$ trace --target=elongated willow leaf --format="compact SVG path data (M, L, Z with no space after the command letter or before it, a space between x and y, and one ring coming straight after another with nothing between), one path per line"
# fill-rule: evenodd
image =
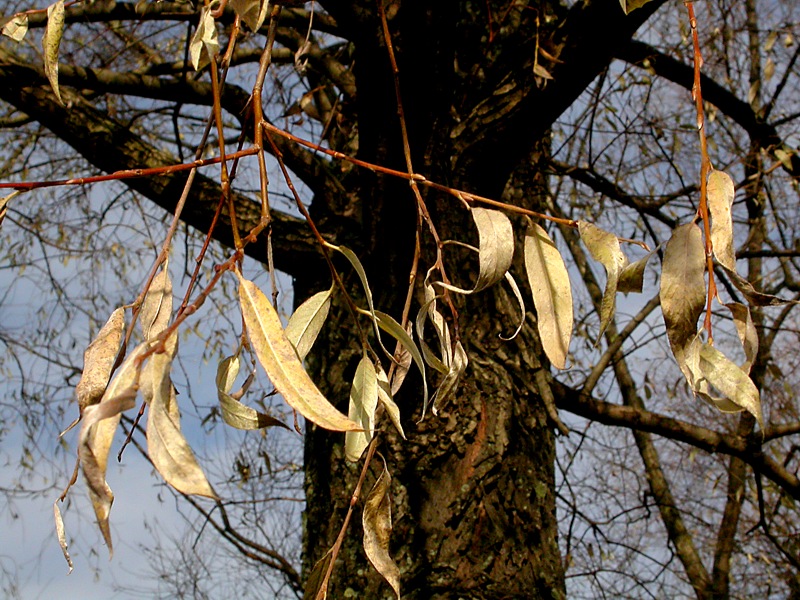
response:
M282 395L289 405L310 421L324 428L336 431L351 431L360 430L359 426L331 405L314 384L304 369L291 342L286 338L279 318L275 310L257 286L237 273L239 281L239 294L242 311L252 346L260 363L264 369L278 392Z
M44 70L52 87L57 100L60 104L64 105L59 89L58 78L58 59L59 49L62 37L65 20L65 11L64 0L59 0L47 8L47 22L43 36L42 43L43 48Z
M666 246L663 261L659 296L666 327L667 334L673 353L683 371L685 367L685 349L689 342L696 336L698 320L705 304L706 292L704 275L705 265L705 252L700 229L694 223L677 226Z
M700 349L699 356L700 370L709 384L718 390L728 399L736 405L753 415L763 430L763 419L759 391L749 376L717 349L707 343L703 343Z
M140 315L140 323L145 340L152 341L166 329L171 318L173 303L173 287L168 272L168 262L165 262L161 271L154 277L142 303Z
M434 396L432 403L432 411L434 415L438 415L438 411L444 406L456 390L458 383L468 364L468 357L460 341L456 342L451 363L447 374L443 379Z
M134 407L137 393L137 359L147 347L144 343L136 347L120 367L105 392L99 403L87 406L84 410L82 427L79 434L78 451L79 460L89 489L89 494L97 519L98 524L111 556L113 549L109 525L110 509L114 496L105 479L109 451L122 412Z
M617 287L617 291L627 294L632 292L635 293L641 293L643 289L644 275L647 264L652 257L658 251L658 247L640 259L625 266L620 274Z
M269 6L268 0L231 0L231 5L233 9L241 18L252 32L257 32L263 24L268 12Z
M423 358L419 349L407 331L401 327L399 323L391 316L380 311L375 311L375 317L380 328L388 333L409 351L413 360L420 371L423 381L423 410L422 417L424 417L428 402L429 396Z
M142 377L142 393L149 405L147 427L148 454L154 465L166 482L181 493L215 498L215 495L181 430L179 410L175 390L170 377L171 365L177 349L177 334L173 333L165 343L166 352L151 355Z
M509 271L505 273L505 278L509 285L517 301L520 312L520 319L516 329L509 337L505 337L502 335L498 336L505 341L513 340L519 333L524 325L525 317L525 305L523 297L518 285L517 285L516 281Z
M121 343L124 326L124 309L116 308L84 353L84 367L81 377L76 387L76 392L79 408L81 415L87 406L98 403L101 399L109 382L113 366Z
M283 422L271 416L244 405L230 394L231 389L240 369L240 360L238 354L222 360L218 367L216 379L218 396L223 421L230 426L243 430L256 430L274 426L278 426L290 429Z
M345 455L347 459L356 463L373 438L375 426L375 413L378 402L378 386L377 375L374 365L368 356L364 355L361 360L356 370L350 394L348 417L360 425L362 431L354 432L350 431L345 433Z
M53 505L54 516L57 538L64 557L67 562L69 570L68 575L74 570L74 565L68 550L68 547L63 519L58 503L61 500L57 500Z
M437 310L436 303L438 297L426 276L423 288L425 301L418 313L415 323L417 335L425 362L432 368L443 374L448 372L452 357L452 352L449 328L442 314ZM439 342L439 356L434 352L424 340L425 325L430 318Z
M751 306L778 306L788 304L798 304L799 302L795 300L788 300L769 294L757 291L752 284L736 272L721 265L721 267L731 282L743 295Z
M403 438L406 439L406 437L401 422L399 408L393 399L393 394L389 380L387 375L379 363L376 368L378 391L378 399L383 406L390 418L393 424Z
M400 596L400 571L389 552L389 548L392 529L391 504L389 493L391 477L384 462L384 468L366 499L362 516L363 532L363 546L368 560L392 588L399 600Z
M199 70L207 65L219 51L219 45L215 22L212 13L212 7L207 5L202 9L197 29L191 40L189 49L190 59L194 69Z
M618 238L613 234L585 221L579 221L578 225L580 234L583 241L593 258L602 264L606 272L607 278L606 284L600 307L600 329L598 335L598 342L613 318L615 311L617 286L620 275L627 264L627 259L621 250Z
M285 330L286 337L294 346L301 361L305 359L317 338L326 320L329 313L333 288L315 294L299 306L290 318Z
M745 360L741 367L744 372L749 374L758 352L759 343L757 331L748 307L739 303L730 303L725 305L729 310L733 318L736 329L745 354Z
M555 245L543 228L537 224L530 222L526 232L524 243L525 266L537 315L537 327L546 354L553 365L560 369L565 369L573 322L573 308L569 277L562 257Z
M457 293L469 294L481 291L493 285L501 280L510 267L513 259L514 247L514 237L511 222L505 214L499 211L477 207L470 209L479 235L479 274L473 289L469 290L440 282L436 284Z
M733 181L727 173L720 171L713 171L708 175L707 186L707 199L709 211L711 215L711 239L714 255L720 263L730 270L735 271L735 256L733 246L733 232L732 209L735 192L735 187Z

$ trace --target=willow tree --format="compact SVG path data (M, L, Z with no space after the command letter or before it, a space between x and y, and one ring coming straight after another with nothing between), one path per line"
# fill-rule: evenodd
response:
M294 593L317 597L496 598L566 597L565 573L595 556L591 544L573 544L575 529L565 525L560 549L557 496L571 521L602 528L565 485L588 476L565 469L563 483L556 482L556 437L588 439L562 422L558 409L632 432L643 483L632 500L660 515L661 531L661 589L683 585L703 599L762 584L743 578L748 528L756 524L764 559L778 563L768 585L796 586L797 564L790 513L800 492L789 436L797 434L797 412L761 397L775 386L769 370L793 305L775 294L796 288L794 213L788 206L800 169L791 141L796 132L796 8L789 2L724 2L695 21L694 8L655 0L637 5L595 0L576 2L260 2L58 2L49 6L9 6L4 41L0 49L0 97L6 104L6 178L15 192L4 200L5 229L22 225L45 188L70 189L115 180L175 216L139 294L123 300L90 344L77 390L80 418L77 449L102 534L111 548L106 462L120 415L143 399L146 451L167 482L190 501L238 551L280 571ZM219 415L234 428L261 429L281 422L251 406L246 388L232 392L241 365L258 362L277 391L305 422L303 569L207 509L198 495L226 507L226 491L210 484L180 431L179 405L170 374L180 332L209 326L191 319L207 297L221 298L229 329L213 333L241 343L218 367ZM718 476L727 490L697 509L689 475L674 476L676 452L660 439L728 460ZM228 247L212 271L205 245L180 289L168 258L180 221ZM651 328L670 350L679 387L631 367L629 351ZM648 261L661 282L628 319L615 312L617 292L641 292ZM275 270L293 277L296 310L284 330L275 308ZM273 280L258 287L242 261L244 254L264 263ZM56 211L29 229L47 244L64 244L45 232L61 218ZM645 396L654 390L683 400L648 408ZM623 569L618 582L653 583ZM68 145L84 160L58 163ZM602 583L602 565L581 575ZM573 342L573 289L580 319ZM282 194L295 205L280 211ZM41 177L19 177L30 166ZM664 321L650 317L661 303ZM591 264L606 275L600 286ZM174 310L173 293L185 300Z

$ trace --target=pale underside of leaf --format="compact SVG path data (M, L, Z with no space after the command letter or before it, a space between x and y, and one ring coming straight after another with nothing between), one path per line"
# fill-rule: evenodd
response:
M640 259L627 265L620 274L619 280L617 284L617 291L623 293L641 293L643 289L644 275L647 264L652 256L657 253L657 248Z
M201 12L200 18L197 29L191 40L189 49L190 59L194 69L199 70L207 65L219 51L219 45L216 27L211 6L205 6Z
M410 351L398 341L393 359L396 367L391 380L391 389L390 391L392 396L396 395L400 389L410 369L412 358ZM409 331L412 324L409 323Z
M393 399L393 393L387 375L381 366L378 364L376 369L378 392L378 400L383 406L390 418L393 424L402 437L406 440L406 437L401 423L400 412L399 408Z
M520 319L516 329L511 335L507 337L500 335L499 337L505 341L510 341L517 337L524 324L525 318L525 306L523 296L514 278L509 271L505 273L505 278L509 285L515 298L517 301L520 313Z
M359 425L348 418L331 405L314 384L304 369L291 342L287 339L276 311L255 284L245 279L237 272L239 283L239 294L242 311L252 346L260 363L276 389L284 398L289 405L310 421L324 428L336 431L354 431L360 429Z
M44 70L52 87L57 100L60 104L64 105L59 89L58 78L58 59L59 49L62 37L65 20L65 11L64 0L59 0L48 7L47 12L48 17L42 41L44 65Z
M445 405L454 394L460 379L466 369L468 362L468 357L460 341L455 343L452 359L452 362L449 367L449 371L441 383L434 396L432 404L432 411L434 415L438 415L439 410Z
M230 2L233 9L245 23L252 32L257 32L263 24L268 12L269 6L268 0L231 0Z
M61 500L57 500L53 505L54 515L57 537L63 555L68 564L69 569L68 574L70 574L74 569L73 562L69 553L68 548L65 529L62 515L58 503Z
M763 419L759 391L749 376L717 349L707 343L703 343L700 348L699 355L700 370L709 384L718 390L728 399L737 406L753 415L763 430Z
M707 201L712 220L711 227L711 239L714 255L720 263L729 269L735 271L735 256L733 246L733 232L732 209L735 192L735 187L733 181L727 173L720 171L713 171L708 175L707 186Z
M389 552L389 548L392 529L391 504L389 493L391 478L385 464L383 470L366 499L362 516L363 530L363 545L367 558L373 566L392 588L398 599L400 599L400 571Z
M592 257L603 265L607 276L606 284L600 307L600 329L598 335L598 342L613 318L615 311L617 287L620 275L627 264L627 259L621 250L618 238L613 234L585 221L579 221L578 226L581 237Z
M677 226L665 248L659 296L669 341L677 362L683 369L685 348L697 334L697 322L705 304L706 292L704 275L705 265L705 251L700 230L696 225L691 223Z
M374 365L368 356L364 355L358 365L355 374L350 393L349 408L349 418L360 425L362 431L348 431L345 435L345 457L352 462L358 461L372 439L375 427L375 414L378 402L378 386L377 375Z
M124 309L118 308L113 312L84 353L84 368L80 379L76 387L76 392L79 408L81 415L87 406L98 403L102 397L108 384L113 366L121 343L124 326Z
M2 30L2 34L12 39L17 42L21 42L27 33L28 29L28 14L16 14L9 18L4 24Z
M283 422L271 416L244 405L230 394L231 389L240 369L240 359L238 353L221 361L217 371L216 381L222 419L228 425L241 430L256 430L274 426L278 426L290 429ZM244 393L244 389L240 391Z
M78 442L78 456L88 486L90 499L94 509L99 527L111 554L113 550L108 519L113 498L113 494L105 479L110 448L122 412L134 407L137 390L137 359L146 348L144 343L136 347L123 363L107 388L100 402L86 407L83 414L83 419Z
M758 351L759 343L757 330L748 307L739 303L730 303L725 305L731 312L737 332L745 354L745 360L741 367L744 372L749 374L751 368L755 361Z
M316 293L300 305L291 316L285 330L286 336L295 348L301 361L306 358L318 336L328 316L331 304L331 296L333 288L326 291Z
M530 223L525 235L524 248L526 270L537 315L537 326L544 350L553 366L560 369L565 369L573 322L573 305L568 273L562 257L555 245L543 228L537 224Z
M151 342L167 328L171 317L173 304L173 287L168 271L168 263L165 263L161 271L154 277L142 303L140 314L140 323L144 339Z
M215 498L213 491L181 431L179 410L176 393L170 377L171 366L177 347L177 334L171 334L167 352L154 354L148 360L148 377L143 376L142 390L149 405L147 425L147 435L148 453L154 465L166 482L181 493Z

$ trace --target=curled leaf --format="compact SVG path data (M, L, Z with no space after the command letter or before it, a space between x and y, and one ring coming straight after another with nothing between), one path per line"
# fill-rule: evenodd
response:
M627 259L621 250L618 238L613 234L585 221L579 221L578 226L581 237L592 257L603 265L607 275L607 279L600 309L600 329L598 335L598 342L614 316L618 281L621 273L627 264Z
M58 505L59 499L53 505L54 517L58 542L64 557L68 564L69 569L68 574L70 574L74 569L73 562L69 553L64 524L61 512Z
M795 300L788 300L769 294L757 291L751 283L741 276L735 271L721 265L721 267L731 282L743 295L751 306L778 306L788 304L798 304L799 302Z
M703 343L700 348L699 355L699 363L701 372L708 383L719 391L734 404L752 414L763 430L763 419L759 391L749 376L717 349L707 343Z
M291 316L285 330L286 336L295 348L301 361L305 359L317 338L326 320L329 313L333 288L315 294L299 306Z
M172 294L173 290L172 283L168 273L168 265L166 262L160 272L154 277L142 303L140 315L140 323L145 341L152 341L157 337L167 328L172 314L173 298Z
M620 4L623 10L626 15L636 9L640 8L652 0L620 0Z
M362 431L348 431L345 435L345 457L352 462L358 461L372 439L375 427L375 413L378 401L378 384L376 371L374 365L368 356L364 355L358 365L355 374L350 394L349 409L348 417L360 425Z
M724 305L728 308L732 315L738 336L742 344L745 355L745 361L741 367L744 372L749 374L751 368L755 361L758 351L759 343L757 331L748 307L739 303L730 303Z
M647 264L652 256L659 250L657 248L640 259L627 265L620 274L617 286L617 291L623 293L641 293L643 289L644 274Z
M505 341L513 340L519 333L524 325L525 317L525 306L522 294L515 280L509 271L505 273L505 278L509 285L517 301L520 311L520 320L516 329L508 338L502 335L498 336Z
M685 361L684 353L687 346L697 333L697 322L705 304L706 292L704 275L705 267L705 251L700 230L694 223L677 226L665 248L659 296L669 341L674 355L679 365L683 370Z
M391 506L389 492L391 477L385 464L383 470L365 501L362 517L363 531L363 545L367 558L373 566L392 588L399 600L400 596L400 572L398 567L391 557L389 550L390 538L392 529Z
M713 171L708 175L707 186L707 201L712 220L711 227L711 239L714 255L720 263L730 270L735 271L735 256L733 246L733 232L732 209L735 192L735 187L733 181L727 173L720 171Z
M269 4L269 0L230 0L231 7L240 17L252 32L257 32L263 24L268 12Z
M199 70L207 65L219 51L219 45L216 27L211 6L207 5L202 9L198 25L190 43L189 52L192 65L195 70Z
M23 13L14 15L5 21L2 28L2 34L12 39L17 42L21 42L27 33L28 29L28 15Z
M267 373L275 388L282 395L289 405L310 421L324 428L336 431L354 431L361 428L355 423L333 407L317 388L304 369L291 342L287 339L276 311L255 284L245 279L237 272L239 283L239 294L242 311L252 346L260 363Z
M524 246L526 270L537 314L537 327L546 354L553 365L561 370L565 368L573 322L573 305L568 273L562 257L555 245L543 228L537 224L530 222L525 235Z
M400 419L400 413L399 408L393 399L393 393L387 375L381 365L377 365L376 371L378 390L378 399L383 406L390 418L393 424L403 438L406 438Z
M271 416L244 405L230 394L231 389L239 371L240 360L238 354L222 360L218 367L216 379L218 396L223 421L230 426L242 430L256 430L274 426L278 426L290 429L283 422Z
M111 373L122 339L124 324L124 309L116 308L84 353L84 366L81 378L76 387L76 392L79 408L81 415L87 406L98 403L101 399L110 379Z
M449 370L436 392L433 399L432 410L433 414L437 415L440 408L446 404L457 388L458 383L468 364L468 357L460 341L455 344L452 358L452 362L449 367Z
M63 33L65 18L65 11L64 0L59 0L48 7L47 12L48 17L42 41L44 65L44 70L52 87L57 100L63 107L64 105L60 92L58 82L58 59L59 49Z

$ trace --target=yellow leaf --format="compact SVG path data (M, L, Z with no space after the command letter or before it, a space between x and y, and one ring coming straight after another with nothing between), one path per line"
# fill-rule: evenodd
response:
M375 426L375 413L378 401L378 384L376 371L374 365L368 356L364 355L358 365L351 388L348 417L361 426L362 431L345 433L345 457L352 462L357 462L373 437Z
M735 256L733 246L733 232L732 209L735 192L735 187L733 181L727 173L720 171L713 171L708 175L707 188L707 201L712 220L711 229L711 239L714 255L720 263L729 269L735 271Z
M46 74L58 101L63 107L64 103L60 93L58 82L58 56L60 44L62 38L65 19L65 13L64 0L59 0L48 7L47 12L48 17L42 41L43 48L44 68Z
M100 401L108 384L113 366L121 343L124 326L124 309L118 307L108 319L84 353L84 367L81 378L76 387L76 392L79 408L81 415L87 406L95 404Z
M152 341L167 328L171 317L173 303L172 290L172 283L168 273L168 265L166 262L162 269L153 279L142 304L140 316L140 323L145 341Z
M391 478L385 464L383 470L365 501L362 517L363 533L363 545L366 556L373 566L392 588L399 600L400 596L400 571L389 552L390 539L392 528L391 505L389 493Z
M310 421L324 428L336 431L359 431L359 426L332 406L313 383L303 367L294 348L285 335L279 318L275 310L257 286L237 273L239 281L239 294L242 311L252 345L258 359L278 392L282 395L289 405Z

